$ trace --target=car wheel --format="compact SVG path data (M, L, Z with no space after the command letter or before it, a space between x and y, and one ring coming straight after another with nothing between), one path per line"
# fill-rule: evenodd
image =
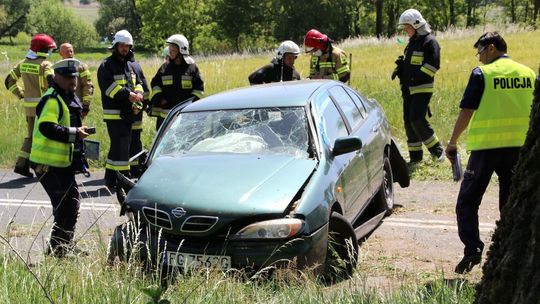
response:
M394 201L393 178L391 165L388 156L385 155L383 162L383 178L380 189L376 195L376 201L377 205L384 207L386 216L390 215L393 211Z
M358 250L358 242L354 230L349 222L340 214L336 212L332 212L329 222L328 242L323 278L323 283L327 284L331 284L350 278L356 266Z
M127 233L125 226L127 226L124 224L116 226L114 230L109 243L107 254L107 262L112 265L118 256L120 261L125 261L125 253L130 251L125 250L126 244L125 237Z

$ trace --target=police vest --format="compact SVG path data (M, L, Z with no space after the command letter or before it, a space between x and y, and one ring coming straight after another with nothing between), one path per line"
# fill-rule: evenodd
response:
M61 125L66 127L70 127L70 119L69 110L62 98L52 87L45 94L43 98L46 98L45 103L41 112L38 117L37 121L34 125L32 147L31 149L30 160L35 163L47 165L55 167L65 168L71 165L73 150L73 144L61 142L47 138L39 130L39 125L43 122L50 122Z
M529 119L533 97L535 74L531 69L508 58L501 58L493 62L479 67L483 73L485 84L485 88L478 108L474 113L468 129L467 149L471 151L507 147L519 147L523 145L529 125Z

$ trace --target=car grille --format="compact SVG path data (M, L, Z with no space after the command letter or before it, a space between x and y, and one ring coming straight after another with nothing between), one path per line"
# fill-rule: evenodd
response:
M205 216L191 216L186 219L182 225L181 231L186 232L207 232L217 223L218 219L217 217Z
M150 224L159 228L167 229L168 230L172 230L172 223L168 213L158 209L147 207L143 207L142 210L143 214L146 219L146 221Z

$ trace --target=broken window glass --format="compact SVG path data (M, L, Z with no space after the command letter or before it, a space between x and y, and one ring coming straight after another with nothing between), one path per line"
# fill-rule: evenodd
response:
M158 144L154 158L164 155L174 156L186 153L238 153L261 154L284 154L299 158L309 158L308 132L306 115L303 107L295 107L293 108L267 108L192 112L180 113L174 120L170 122L170 126Z

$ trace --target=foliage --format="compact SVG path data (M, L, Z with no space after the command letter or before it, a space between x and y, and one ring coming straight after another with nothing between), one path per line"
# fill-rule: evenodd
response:
M64 7L62 3L55 1L39 0L31 7L27 17L27 32L34 34L41 33L46 33L53 37L57 43L70 42L74 47L78 47L94 45L97 38L95 30L88 24L82 21L70 10Z
M31 0L0 0L0 37L7 36L11 37L15 37L19 33L23 27L25 16L30 6Z
M141 24L139 14L138 16L138 11L135 6L135 0L98 0L99 4L99 16L95 24L96 31L102 39L105 38L112 40L113 35L118 31L123 29L127 30L131 33L135 40L139 37Z

